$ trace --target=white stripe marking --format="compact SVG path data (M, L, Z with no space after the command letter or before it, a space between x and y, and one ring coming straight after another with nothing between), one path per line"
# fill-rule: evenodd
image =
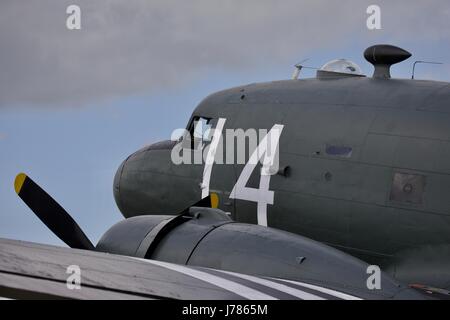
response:
M297 289L275 282L266 279L248 275L220 270L215 270L217 271L235 276L246 280L266 286L288 294L294 296L303 300L326 300L326 299L316 295Z
M253 289L232 281L204 272L198 270L175 264L159 261L136 258L135 259L149 263L168 269L172 270L209 283L243 297L247 299L254 300L279 300L274 297Z
M305 283L296 281L281 279L276 279L278 280L294 284L308 288L327 294L346 300L363 300L363 299L347 294L341 292L326 288L317 286L315 285Z
M202 187L202 199L209 195L210 181L211 173L214 162L217 149L222 133L224 125L226 118L219 118L215 129L214 130L213 138L212 139L205 162L204 170L203 175L203 180L201 185Z

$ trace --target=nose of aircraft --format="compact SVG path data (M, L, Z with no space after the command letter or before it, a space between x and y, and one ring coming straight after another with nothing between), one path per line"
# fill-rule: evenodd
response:
M120 185L122 173L124 167L128 158L122 162L116 172L114 177L113 186L113 193L116 204L121 212L123 212L123 207L121 206L120 193Z
M171 162L171 151L176 142L168 141L162 141L139 150L128 157L119 167L114 177L113 188L114 198L119 209L126 218L137 215L154 214L175 214L190 204L194 203L200 199L200 193L199 182L196 177L197 171L189 165L176 165Z

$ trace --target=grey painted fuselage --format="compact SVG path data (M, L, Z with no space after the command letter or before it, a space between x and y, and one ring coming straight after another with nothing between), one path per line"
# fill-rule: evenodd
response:
M274 192L274 204L266 206L268 226L292 232L333 246L371 263L378 264L401 280L443 285L443 281L450 282L450 84L444 82L356 77L288 80L242 86L216 93L204 99L194 111L187 128L195 117L209 118L214 125L220 117L226 119L224 129L271 129L275 123L284 125L279 144L280 169L289 167L289 175L276 174L271 177L270 190ZM172 214L201 198L201 185L204 165L172 164L171 150L175 143L165 142L142 149L129 157L121 166L115 178L114 190L118 206L126 217L144 214ZM219 208L230 213L233 220L249 223L257 223L257 206L255 202L231 199L230 194L243 169L244 164L213 164L209 190L219 195ZM258 188L260 175L255 169L246 186Z

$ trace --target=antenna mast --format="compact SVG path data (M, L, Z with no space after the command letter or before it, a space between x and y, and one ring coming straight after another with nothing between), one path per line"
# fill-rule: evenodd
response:
M422 63L425 64L434 64L438 65L439 64L443 64L442 62L438 62L426 61L422 61L418 60L420 61L415 61L413 65L412 74L411 80L412 79L414 79L415 72L415 68L416 64Z

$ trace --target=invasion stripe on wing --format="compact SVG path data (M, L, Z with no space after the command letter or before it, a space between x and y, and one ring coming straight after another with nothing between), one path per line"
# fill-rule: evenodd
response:
M178 272L203 281L226 290L250 300L279 300L279 298L273 296L250 287L241 283L234 281L233 277L237 278L284 293L303 300L327 300L327 297L321 296L301 289L309 289L328 296L346 300L362 300L361 298L334 290L302 282L276 278L270 279L227 271L216 269L211 269L215 274L207 273L208 268L204 268L200 270L194 268L166 262L137 258L133 258L138 260ZM217 273L232 276L227 279L216 275ZM286 285L279 282L283 282L291 285Z
M361 298L347 294L341 292L326 288L314 285L301 282L283 279L279 279L277 278L276 280L284 282L293 284L298 286L307 288L321 292L341 299L348 300L363 300Z
M316 295L288 286L272 281L266 279L253 276L244 274L237 273L221 270L216 270L216 271L234 276L240 278L268 287L304 300L327 300L324 298Z
M232 281L201 271L191 268L175 264L152 260L148 260L139 258L135 258L135 259L149 263L155 265L178 272L209 283L243 297L244 298L252 300L278 300L277 298L251 288L245 286L236 282Z

